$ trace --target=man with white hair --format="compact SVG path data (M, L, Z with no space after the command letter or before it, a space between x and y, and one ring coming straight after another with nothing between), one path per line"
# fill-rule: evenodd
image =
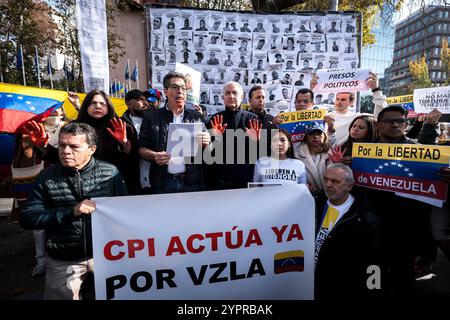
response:
M317 223L315 257L316 266L315 273L315 298L319 300L354 299L366 299L381 296L384 292L384 272L384 245L382 221L374 212L363 195L353 196L350 192L354 186L353 171L346 165L339 163L329 165L324 174L324 190L328 199L326 203L318 205L316 221ZM379 281L370 282L374 288L370 288L368 279L372 273L368 273L369 267L378 267Z
M242 109L241 104L244 97L243 88L239 83L231 81L225 84L223 91L223 99L225 106L225 110L215 114L211 119L208 128L211 128L214 136L217 141L223 141L219 144L224 148L222 162L217 159L214 165L214 175L212 183L214 189L220 190L225 189L246 188L248 182L252 181L252 177L254 162L250 163L249 155L250 145L255 143L259 140L259 136L261 125L258 119L257 115ZM238 136L237 140L244 139L245 144L240 144L232 141L227 145L227 136ZM226 150L231 147L234 148L234 157L231 162L226 156ZM242 155L246 155L244 163L238 163L238 159L242 160ZM245 145L244 150L237 149L243 145ZM216 156L221 153L216 152Z

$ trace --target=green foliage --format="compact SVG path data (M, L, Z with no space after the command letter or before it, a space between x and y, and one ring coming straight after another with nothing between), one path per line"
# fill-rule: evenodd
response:
M444 86L449 85L450 69L450 50L448 41L446 37L444 37L441 46L441 51L440 55L442 63L444 69L443 70L446 74L446 79L444 83Z
M424 54L419 61L412 60L409 62L409 66L410 72L412 76L413 81L411 84L410 91L413 91L413 89L424 88L428 88L432 86L432 83L429 74L428 66L426 62L426 58Z

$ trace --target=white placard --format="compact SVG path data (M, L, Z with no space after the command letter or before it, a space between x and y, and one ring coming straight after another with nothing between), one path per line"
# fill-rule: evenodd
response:
M95 270L96 299L138 300L181 299L227 299L239 300L248 299L295 299L312 300L314 295L314 235L315 207L313 198L305 185L293 185L262 188L125 197L96 198L96 211L92 216L92 227ZM265 203L256 207L255 203Z
M170 123L168 131L167 144L166 152L170 154L173 157L193 157L197 154L199 146L199 142L197 138L202 131L203 127L203 123Z
M343 70L329 69L321 69L317 70L318 83L314 91L317 92L334 92L338 91L353 92L365 91L369 89L366 81L370 76L370 72L374 72L369 68L364 68L362 69L347 69Z
M109 64L107 38L107 28L105 2L104 0L76 0L76 13L81 59L83 74L84 87L85 93L95 89L109 93Z

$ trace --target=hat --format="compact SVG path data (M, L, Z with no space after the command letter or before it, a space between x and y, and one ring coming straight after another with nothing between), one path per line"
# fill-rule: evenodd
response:
M142 93L144 94L144 95L147 99L147 101L152 102L156 102L157 100L161 100L161 93L159 90L152 88Z
M141 90L137 89L133 89L128 92L127 93L125 96L125 101L128 101L134 99L141 99L139 98L145 95Z
M322 132L322 133L326 133L325 130L324 126L319 124L318 122L312 122L311 125L306 128L306 134L312 134L312 132L318 130Z

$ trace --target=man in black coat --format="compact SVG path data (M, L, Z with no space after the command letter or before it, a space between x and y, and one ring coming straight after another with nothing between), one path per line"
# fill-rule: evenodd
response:
M153 112L149 112L145 113L139 136L139 153L141 157L151 162L150 173L150 183L154 193L168 193L179 192L198 191L203 189L202 180L201 165L192 159L186 159L183 157L173 157L166 151L168 139L169 127L169 123L202 123L202 116L195 110L185 108L187 90L185 76L176 72L169 72L164 78L163 82L164 88L164 92L167 102L165 106ZM210 137L207 132L203 132L197 137L202 147L206 147L210 142Z
M78 300L82 298L80 294L81 286L88 273L93 271L93 258L91 220L91 215L95 210L97 204L90 198L100 197L121 196L127 194L126 186L117 168L114 165L92 158L97 146L95 130L89 124L72 122L61 128L59 135L59 145L58 150L60 162L44 170L37 179L30 194L20 217L20 223L23 228L30 229L46 230L47 238L47 268L44 298L52 300Z
M213 145L215 150L214 156L215 158L214 171L211 175L214 181L212 182L213 188L219 190L223 189L246 188L248 182L252 181L254 164L258 158L257 155L258 142L260 135L261 126L256 115L241 108L241 104L244 96L242 87L239 83L231 81L225 84L223 91L223 98L225 106L225 110L216 114L212 117L208 127L212 129L215 140ZM233 157L229 156L233 152Z

